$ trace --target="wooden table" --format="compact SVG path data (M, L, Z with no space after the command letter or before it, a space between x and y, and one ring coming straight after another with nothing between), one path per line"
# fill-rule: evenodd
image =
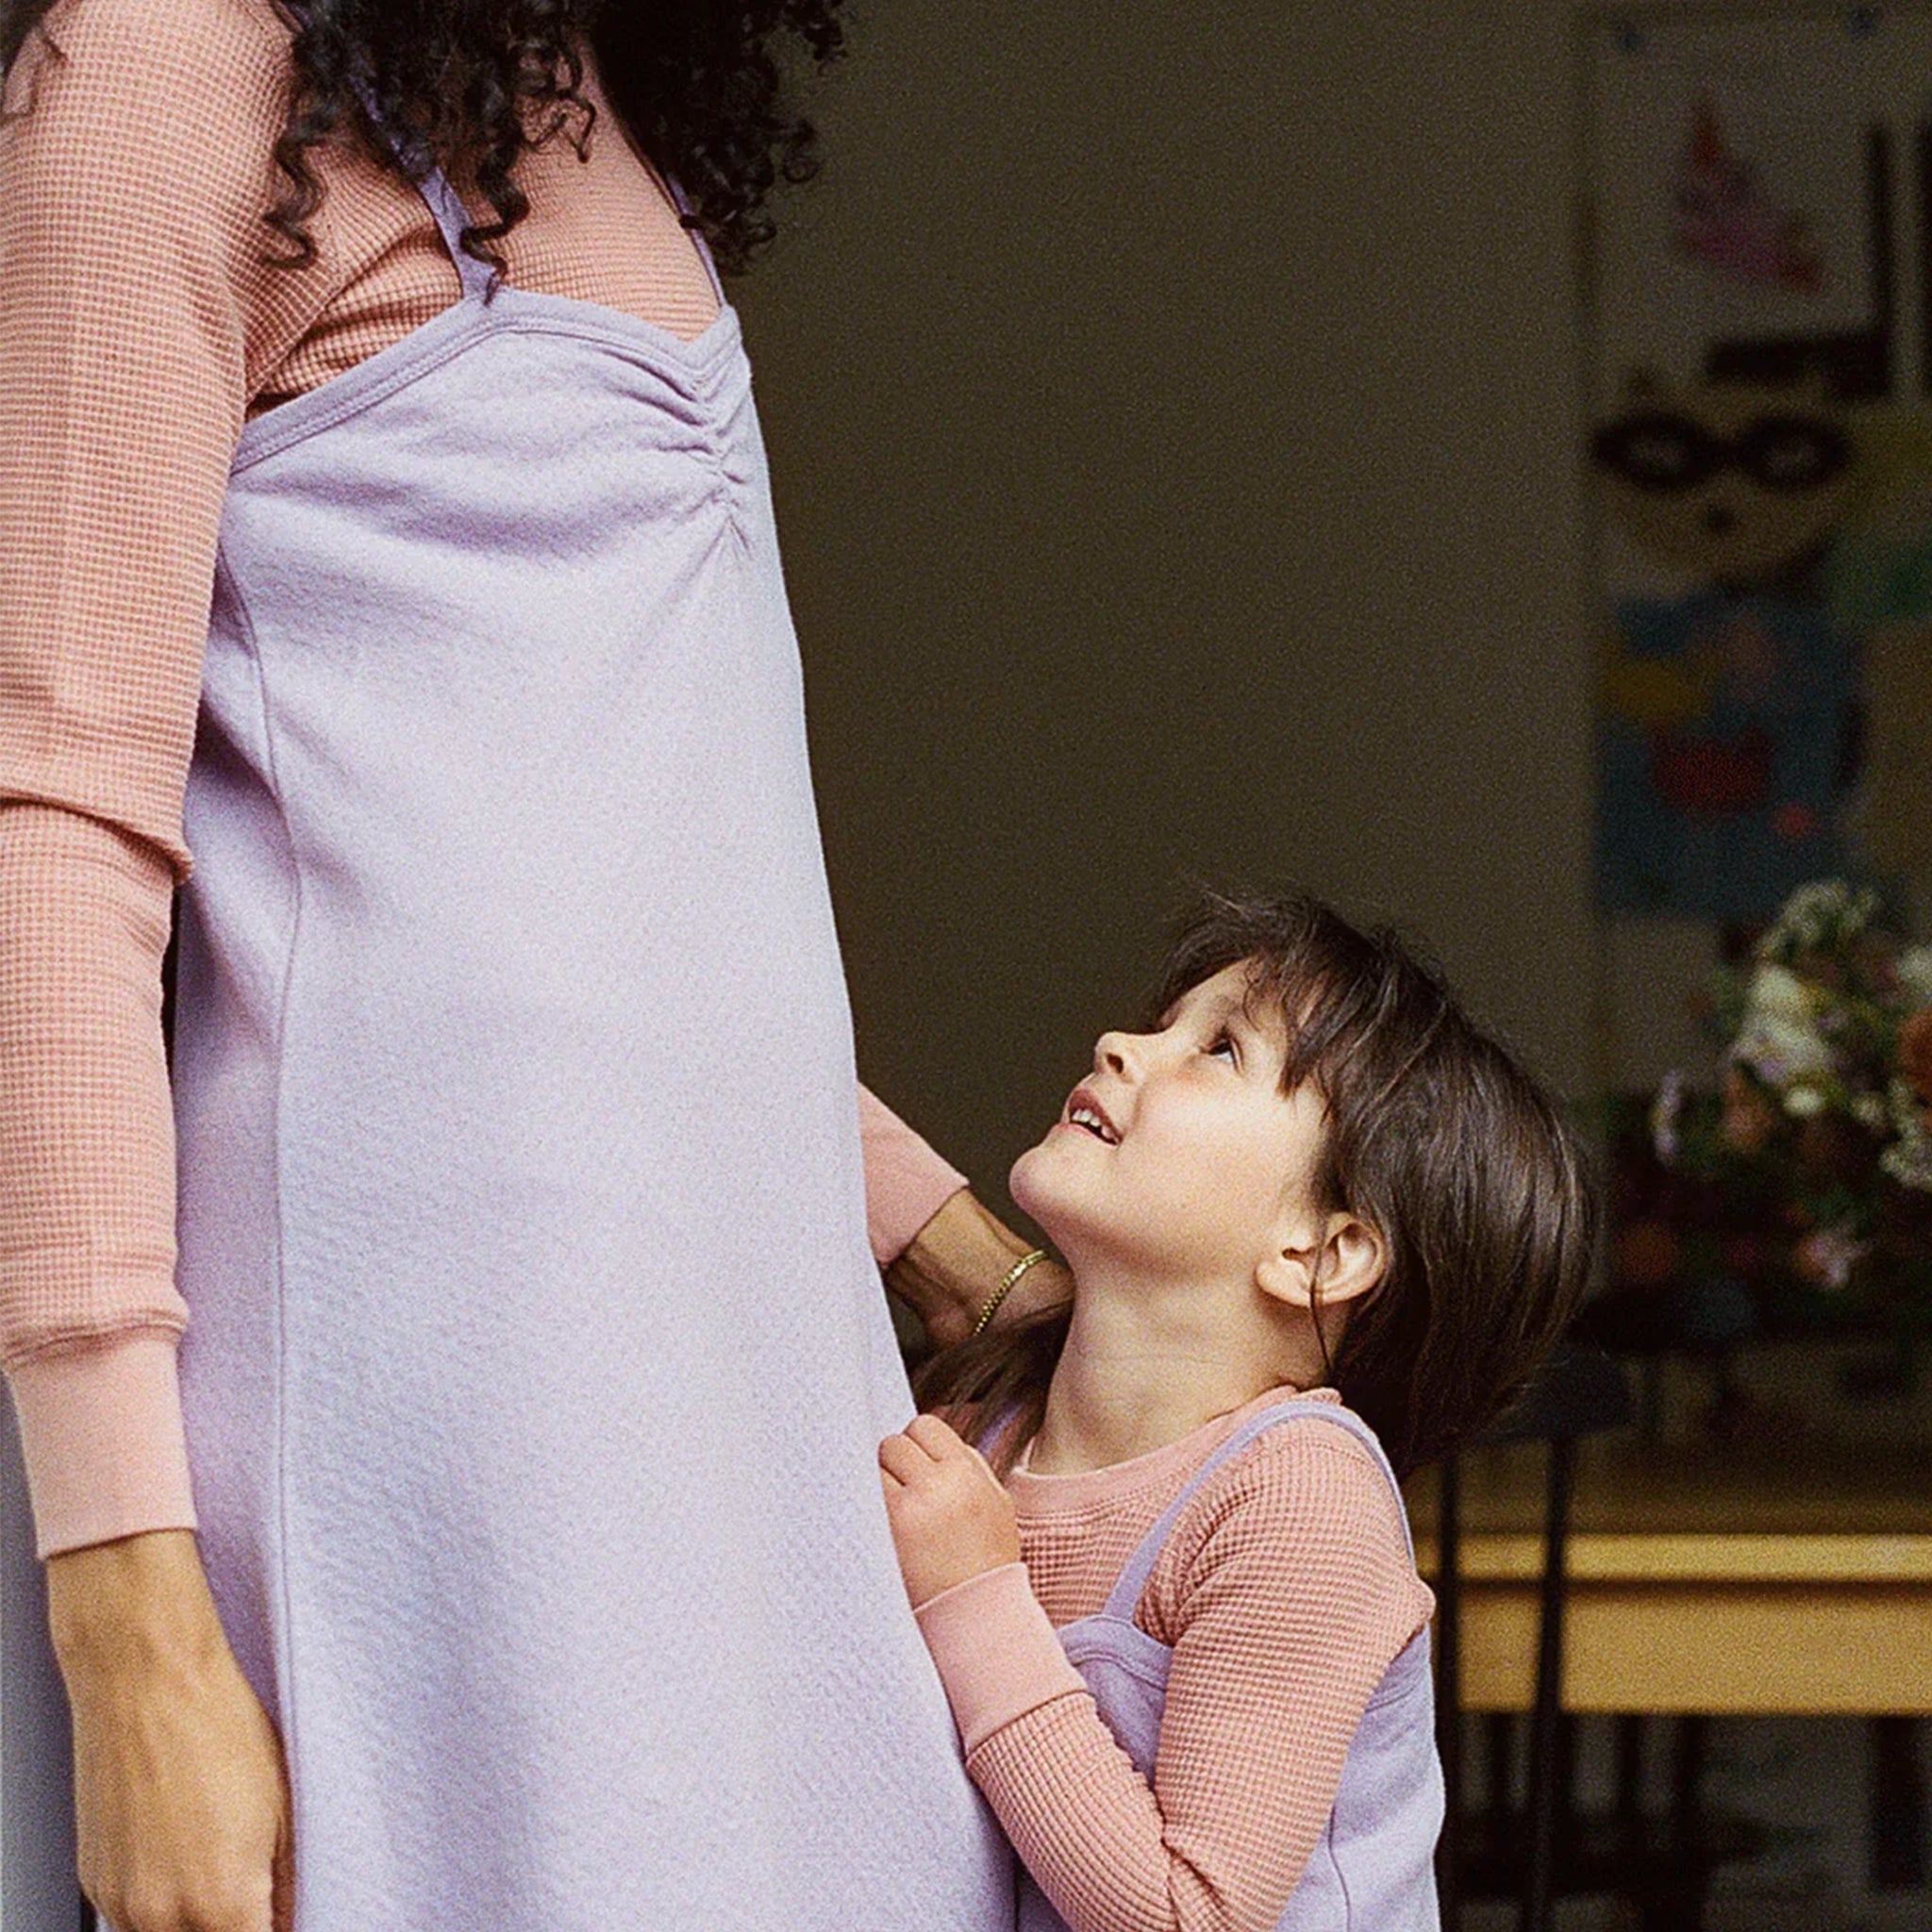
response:
M1581 1443L1570 1552L1562 1703L1572 1712L1932 1716L1932 1452L1803 1443L1733 1451L1704 1443L1657 1445L1629 1430ZM1464 1457L1462 1699L1466 1709L1496 1711L1528 1709L1535 1653L1543 1451L1531 1443L1476 1451ZM1423 1574L1433 1572L1434 1483L1426 1475L1410 1486Z

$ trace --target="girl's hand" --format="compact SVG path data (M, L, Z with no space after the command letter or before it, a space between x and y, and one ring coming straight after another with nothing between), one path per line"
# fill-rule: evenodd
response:
M48 1558L50 1609L73 1715L78 1862L82 1890L115 1932L286 1932L292 1924L293 1881L289 1786L279 1737L229 1649L204 1578L191 1531L150 1532Z
M900 1434L884 1439L878 1452L887 1511L908 1596L915 1608L945 1590L985 1571L1021 1560L1022 1552L1013 1503L984 1457L936 1415L920 1415Z

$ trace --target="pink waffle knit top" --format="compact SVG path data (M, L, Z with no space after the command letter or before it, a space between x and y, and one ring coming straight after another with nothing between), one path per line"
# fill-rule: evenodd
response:
M1388 1666L1429 1619L1434 1600L1413 1568L1394 1495L1364 1445L1318 1419L1273 1427L1210 1477L1177 1520L1136 1610L1135 1623L1174 1653L1152 1785L1117 1746L1055 1629L1099 1611L1128 1557L1199 1464L1247 1419L1298 1392L1277 1387L1161 1449L1092 1473L1034 1475L1024 1454L1006 1484L1016 1505L1024 1561L984 1573L918 1607L918 1618L949 1695L974 1777L1030 1869L1056 1874L1055 1894L1074 1932L1264 1932L1276 1924L1328 1818L1351 1739Z
M397 341L458 299L458 280L435 224L417 191L345 141L310 151L327 197L309 222L318 258L293 274L264 266L259 251L288 249L259 220L284 185L272 158L290 96L289 31L266 0L58 0L7 75L0 134L0 1357L17 1407L42 1556L147 1529L195 1526L174 1354L192 1312L175 1288L173 1122L158 1020L172 890L192 868L180 823L228 463L243 423ZM565 133L525 158L518 174L532 211L500 246L511 286L603 304L693 339L716 315L716 296L663 189L608 108L591 67L583 91L601 111L583 161ZM858 1094L874 1252L890 1260L965 1180L870 1095ZM488 205L458 178L473 215Z

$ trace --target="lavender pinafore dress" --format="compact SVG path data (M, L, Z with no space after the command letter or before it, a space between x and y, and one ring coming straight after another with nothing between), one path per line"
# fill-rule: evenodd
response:
M874 1445L914 1412L867 1242L848 1014L809 783L800 684L746 360L730 308L694 342L596 304L501 288L456 244L466 215L442 176L421 182L462 279L460 303L347 374L246 425L225 501L186 826L197 866L183 901L175 1058L183 1394L204 1559L237 1657L285 1739L291 1781L298 1932L1008 1932L1013 1913L1010 1855L963 1772L945 1699L905 1601L878 1490Z
M1393 1660L1370 1701L1347 1754L1331 1814L1275 1932L1437 1932L1440 1924L1432 1859L1443 1816L1443 1785L1435 1747L1428 1632L1424 1626ZM1135 1611L1175 1522L1210 1476L1269 1427L1309 1418L1341 1427L1368 1447L1403 1507L1399 1486L1374 1433L1359 1417L1328 1402L1288 1400L1249 1420L1208 1457L1130 1556L1100 1613L1060 1627L1057 1634L1118 1742L1144 1777L1153 1778L1173 1652L1133 1622ZM1027 1873L1021 1874L1019 1932L1067 1932L1064 1922Z

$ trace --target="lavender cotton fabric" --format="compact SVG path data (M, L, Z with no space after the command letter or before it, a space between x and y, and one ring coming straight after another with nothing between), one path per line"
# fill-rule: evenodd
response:
M1005 1932L1014 1922L1009 1854L964 1773L945 1700L904 1598L878 1489L874 1449L913 1411L867 1240L849 1019L809 782L801 689L747 365L730 308L694 342L596 304L500 288L457 246L462 206L436 173L421 183L464 280L460 304L348 374L249 423L237 448L225 512L186 824L197 869L184 894L175 1058L183 1393L204 1557L227 1634L290 1754L299 1932Z

